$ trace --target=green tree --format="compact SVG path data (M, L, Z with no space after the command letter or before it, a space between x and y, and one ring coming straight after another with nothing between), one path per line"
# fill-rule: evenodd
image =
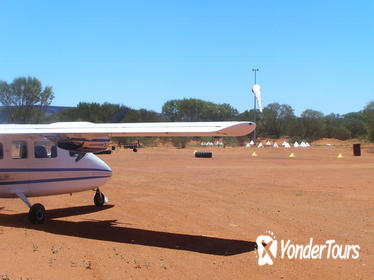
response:
M295 119L294 111L291 106L284 104L280 105L279 103L273 103L266 106L263 111L260 117L261 121L257 123L258 127L259 134L268 137L273 137L277 138L284 135L288 135L290 122Z
M325 126L325 137L333 138L337 138L340 139L340 138L336 136L342 136L343 127L342 126L343 120L341 116L337 114L331 113L323 118ZM347 129L344 129L345 132L347 132ZM350 137L350 133L349 131L349 136L347 137Z
M13 80L13 82L9 84L4 81L0 81L0 101L4 106L9 106L10 110L8 117L8 122L17 123L38 123L43 120L44 115L47 108L51 103L54 98L52 87L45 87L44 90L41 83L37 78L31 77L21 77Z
M55 116L52 116L48 121L86 121L96 123L100 123L117 122L121 121L129 109L126 107L121 105L115 104L106 103L102 104L96 103L91 103L81 102L74 108L65 109Z
M346 127L340 126L338 127L336 127L332 128L332 129L329 136L330 137L342 140L346 140L350 138L351 138L351 133Z
M166 101L162 108L162 113L166 116L167 120L172 121L214 121L233 120L238 116L238 111L229 104L217 104L210 102L204 101L199 99L195 99L191 98L191 99L174 100Z
M162 113L167 116L168 120L173 122L177 121L181 121L183 120L183 116L182 113L178 107L178 100L172 100L165 102L162 108Z
M343 117L343 126L347 128L351 133L351 137L356 138L364 137L367 133L367 129L365 125L365 117L362 111L360 112L356 112L345 114Z
M368 134L368 138L370 141L374 141L374 101L372 101L365 107L364 111L365 121L367 129Z
M304 135L300 135L304 138L306 138L312 140L318 139L326 136L326 126L323 119L324 115L320 112L314 110L308 109L301 114L301 117L304 129Z

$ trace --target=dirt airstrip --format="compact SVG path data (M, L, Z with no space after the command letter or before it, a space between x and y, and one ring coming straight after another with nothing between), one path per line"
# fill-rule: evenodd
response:
M135 153L130 150L117 150L111 155L100 156L113 168L113 179L101 190L110 198L107 206L100 210L92 205L93 192L30 199L32 203L40 202L47 208L48 219L44 225L33 226L27 223L27 207L19 199L0 199L0 275L13 279L292 279L374 279L374 147L364 147L362 157L352 157L351 146L319 146L302 149L212 148L213 159L197 159L193 157L194 148L181 149L167 148L147 148ZM284 240L296 244L309 244L311 236L315 245L325 244L326 240L334 240L338 244L360 245L359 259L327 259L326 255L317 260L281 258L280 241ZM268 230L272 231L278 241L278 252L273 265L259 266L255 243L258 235L264 234ZM257 157L250 157L253 151L257 152ZM296 158L287 157L293 151ZM343 154L343 158L336 158L339 153Z

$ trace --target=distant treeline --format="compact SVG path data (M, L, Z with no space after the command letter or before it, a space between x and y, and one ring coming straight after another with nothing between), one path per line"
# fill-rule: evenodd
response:
M241 113L229 104L217 104L198 99L192 99L172 100L165 102L160 113L145 109L137 110L121 105L106 103L102 104L94 103L79 103L77 107L65 109L57 113L48 116L45 112L55 96L51 87L42 88L41 82L35 78L30 77L26 78L16 78L11 84L0 80L0 101L9 112L7 120L8 123L47 123L61 121L86 121L98 123L103 122L150 122L173 121L212 121L253 120L253 110L245 111ZM334 114L325 115L317 111L309 109L304 111L299 117L294 115L294 110L290 105L274 103L267 105L262 112L257 111L257 136L270 138L289 137L296 139L305 139L309 141L326 137L331 137L343 140L351 138L364 138L374 141L374 100L365 106L362 111L349 113L344 115Z

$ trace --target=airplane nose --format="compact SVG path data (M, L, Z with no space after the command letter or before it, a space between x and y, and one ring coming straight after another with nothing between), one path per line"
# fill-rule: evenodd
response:
M112 170L108 164L106 163L101 159L95 155L91 154L92 160L91 162L93 163L95 170L96 168L98 172L99 170L101 174L105 174L105 176L112 176Z
M100 162L101 166L101 169L105 170L104 173L105 171L107 175L112 176L112 170L109 165L102 160L100 158L101 164Z

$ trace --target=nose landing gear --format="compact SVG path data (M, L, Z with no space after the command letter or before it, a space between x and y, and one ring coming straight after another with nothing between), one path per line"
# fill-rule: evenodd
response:
M98 207L102 207L104 204L105 203L109 202L108 201L107 197L105 197L105 196L99 189L98 187L94 196L94 204Z

